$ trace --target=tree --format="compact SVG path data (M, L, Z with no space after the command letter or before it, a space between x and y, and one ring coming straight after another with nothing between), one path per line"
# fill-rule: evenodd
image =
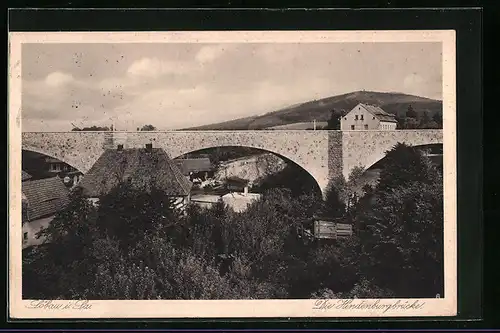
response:
M416 118L406 117L404 120L404 125L403 125L405 129L417 129L419 125L419 123L417 119Z
M431 123L431 118L426 110L421 115L420 119L419 128L426 129L424 128L428 128L430 121Z
M297 197L307 193L307 194L312 193L319 196L321 192L317 183L312 176L303 169L296 165L291 164L287 164L284 169L275 173L269 174L260 179L256 183L255 190L263 192L276 188L285 188L290 189L293 196Z
M442 128L442 125L440 125L436 122L432 120L431 121L427 123L426 128L429 129L438 129Z
M363 189L361 181L365 170L362 166L356 166L351 171L347 181L342 177L338 177L332 180L326 191L325 200L323 211L327 216L335 218L347 217L354 212L352 208L353 208L363 193Z
M118 240L120 245L123 249L127 250L148 233L154 230L160 233L160 235L174 234L174 230L179 230L178 226L180 219L180 212L176 211L173 205L174 200L170 197L166 195L164 191L153 188L147 190L145 189L133 188L127 184L120 184L100 200L99 205L99 226L101 233L111 238Z
M433 183L439 180L437 170L428 157L423 156L421 151L413 146L409 146L403 143L399 143L386 153L384 160L384 167L381 171L377 191L385 192L404 184L415 181L426 183Z
M23 294L30 298L53 299L61 298L65 299L80 298L85 299L90 288L89 283L95 273L94 266L95 261L91 254L94 241L99 237L97 229L96 210L93 205L86 200L78 188L71 193L70 202L66 209L58 213L47 228L42 230L37 236L47 239L43 245L27 251L23 254Z
M417 119L418 117L417 113L416 112L413 108L411 104L410 104L407 109L406 116L407 117Z
M154 128L154 126L149 124L150 125L145 125L139 130L142 131L153 131L157 130L155 126Z
M443 192L441 175L428 158L413 147L402 144L398 144L386 154L386 167L382 170L378 184L369 195L376 199L368 205L357 206L356 224L360 226L358 235L362 240L362 250L360 250L360 266L365 276L372 276L377 286L393 290L398 297L432 297L443 292Z
M443 212L442 183L429 184L415 181L400 185L388 192L379 193L377 203L372 206L370 214L362 216L366 227L364 242L364 253L370 253L367 257L369 262L367 271L376 279L377 285L394 290L399 297L432 297L443 292Z
M76 127L72 128L72 131L108 131L113 130L105 126L96 126L94 125L90 127L86 127L80 128Z
M437 128L442 128L443 122L443 120L442 113L438 112L435 112L432 118L432 119L439 127Z
M397 123L396 129L403 129L405 128L404 124L405 126L405 118L401 118L398 114L397 116L396 114L395 119Z
M340 123L341 113L336 111L334 108L331 112L330 119L328 120L327 129L334 130L340 130Z

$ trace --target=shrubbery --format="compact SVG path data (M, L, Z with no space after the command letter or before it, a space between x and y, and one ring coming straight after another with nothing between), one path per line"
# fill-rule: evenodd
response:
M147 192L134 190L123 184L101 199L98 208L89 203L78 190L73 193L69 207L58 214L50 226L42 232L50 242L23 252L23 298L104 299L194 299L321 298L432 297L443 292L443 204L442 181L440 174L427 159L411 147L399 145L387 153L388 166L381 174L378 186L364 188L365 196L360 195L355 175L347 181L337 180L327 194L324 202L313 192L282 188L268 189L261 200L254 203L244 213L235 213L220 203L208 210L188 205L185 215L173 209L171 200L160 191ZM301 230L311 227L312 217L318 213L355 223L355 234L351 239L319 242L307 238Z

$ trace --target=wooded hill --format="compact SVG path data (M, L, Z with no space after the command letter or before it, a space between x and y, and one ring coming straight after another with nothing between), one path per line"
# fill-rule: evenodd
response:
M405 118L407 110L410 105L417 114L419 118L425 113L431 118L437 114L442 116L442 101L411 95L400 93L388 93L365 91L357 91L350 93L324 98L303 103L257 116L246 117L220 123L212 124L189 128L189 130L246 130L263 129L278 126L303 122L311 122L315 120L318 122L325 122L329 120L331 116L331 111L335 110L344 114L348 112L359 103L371 104L380 107L389 113L395 114L397 118Z

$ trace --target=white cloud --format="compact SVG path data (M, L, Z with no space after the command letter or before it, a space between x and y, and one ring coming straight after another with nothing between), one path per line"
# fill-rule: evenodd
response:
M74 79L72 75L57 71L58 72L49 73L45 79L45 83L50 86L55 87L64 85L74 81Z
M127 70L127 74L133 77L145 77L156 78L162 76L166 74L181 74L186 73L195 69L192 65L181 61L163 61L156 58L151 58L145 57L132 63Z
M225 45L226 44L220 44L222 45L209 46L205 46L200 49L196 55L195 58L198 62L204 64L212 62L223 55L228 49L230 46L229 44Z
M403 83L405 88L409 89L411 91L415 91L421 89L425 81L421 76L416 73L413 73L406 76Z

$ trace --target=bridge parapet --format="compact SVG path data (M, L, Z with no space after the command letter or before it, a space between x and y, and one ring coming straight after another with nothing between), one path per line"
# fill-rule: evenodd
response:
M401 142L413 145L424 145L444 142L442 130L407 130L385 131L341 131L275 130L267 131L260 130L256 131L168 131L132 132L22 132L22 148L57 158L85 173L89 170L105 149L115 149L118 144L123 144L125 148L133 148L144 147L146 143L153 143L153 146L163 148L172 159L190 152L208 148L227 146L238 146L256 148L274 153L295 163L311 174L322 190L326 189L330 179L343 175L346 179L354 166L369 167L385 156L386 151L392 148L396 143Z

